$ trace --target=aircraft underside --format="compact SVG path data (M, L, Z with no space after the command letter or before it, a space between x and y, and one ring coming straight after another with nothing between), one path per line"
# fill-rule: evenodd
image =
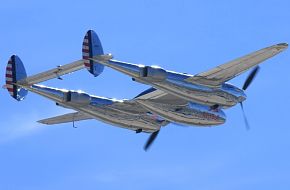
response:
M176 123L189 126L214 126L224 124L226 119L223 109L232 107L239 103L243 109L242 102L246 100L246 96L245 91L251 83L259 70L259 64L285 50L289 46L285 42L267 47L242 57L218 66L205 72L193 75L166 70L157 66L148 66L135 64L114 60L112 54L104 54L100 40L94 31L89 30L84 37L82 47L82 59L32 76L27 76L25 68L22 62L18 56L12 55L9 60L6 67L6 82L5 87L11 96L18 101L23 100L26 96L28 91L35 93L54 101L57 105L74 110L75 112L40 120L40 123L51 125L92 119L96 119L108 124L132 130L138 132L152 133L144 147L146 151L157 136L161 128L171 123ZM87 69L89 73L96 77L100 75L103 71L105 66L113 69L128 76L137 82L143 83L152 86L132 99L125 99L119 100L90 95L85 92L61 89L40 85L38 84L51 79L62 79L61 76L83 69ZM245 72L253 68L241 89L226 82ZM244 113L244 117L247 125L246 117Z

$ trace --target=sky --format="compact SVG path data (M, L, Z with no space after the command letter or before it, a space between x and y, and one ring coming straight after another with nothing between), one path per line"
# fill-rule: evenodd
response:
M290 188L290 140L289 115L290 49L263 63L256 79L246 92L248 97L244 105L251 127L248 132L245 128L241 110L238 106L226 110L227 122L223 125L211 128L191 127L183 127L171 124L162 129L157 139L148 152L142 150L149 134L139 134L94 120L85 121L76 123L76 129L70 124L48 126L37 124L37 120L66 113L71 111L57 106L49 100L32 93L22 102L15 101L4 88L0 92L0 189L19 190L105 189L109 190L120 189L132 190L159 189L239 190L276 189L282 190ZM0 54L1 72L0 83L5 84L5 67L11 54L17 54L22 60L29 76L81 58L82 39L88 29L93 29L100 36L105 53L112 53L117 60L148 65L158 65L166 69L194 74L204 71L251 52L277 43L286 42L290 43L290 2L286 0L255 0L220 1L206 0L202 1L188 0L138 0L74 1L0 0ZM42 83L49 86L85 91L91 94L121 99L125 98L130 99L150 86L133 82L129 77L105 67L104 71L97 79L84 70L63 77L62 81L56 79ZM241 87L248 74L244 74L229 82Z

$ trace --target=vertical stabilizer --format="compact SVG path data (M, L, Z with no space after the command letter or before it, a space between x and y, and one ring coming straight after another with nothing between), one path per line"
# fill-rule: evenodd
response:
M23 100L27 94L28 91L25 89L18 86L17 85L17 81L18 81L27 77L27 75L23 64L19 57L15 55L12 55L9 60L7 64L6 71L6 76L5 74L6 80L6 87L10 95L15 99L19 101Z
M93 30L89 30L86 34L83 41L82 54L84 61L85 66L89 72L95 76L96 77L102 73L104 69L104 66L89 59L97 55L103 55L103 49L100 41L97 35Z

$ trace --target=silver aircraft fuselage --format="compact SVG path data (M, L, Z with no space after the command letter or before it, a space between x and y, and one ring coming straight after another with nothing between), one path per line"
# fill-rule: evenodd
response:
M238 103L243 101L246 99L246 95L244 91L228 83L224 83L221 87L215 88L210 87L198 84L195 84L187 82L186 79L193 76L192 75L165 70L161 68L152 66L153 67L147 67L143 65L140 65L128 63L110 59L111 60L103 60L98 58L92 59L99 62L104 65L112 68L125 74L130 76L135 81L150 85L165 92L169 93L186 100L200 104L209 105L209 106L218 105L224 108L232 107Z
M30 91L43 96L57 103L57 105L81 112L98 120L120 127L135 130L142 129L143 132L153 132L166 125L171 122L187 125L209 126L222 124L226 121L226 117L224 113L221 109L217 109L213 110L208 106L191 103L184 105L175 105L156 102L148 100L119 100L96 96L90 95L80 91L72 91L48 87L41 85L34 85L30 86L22 86Z

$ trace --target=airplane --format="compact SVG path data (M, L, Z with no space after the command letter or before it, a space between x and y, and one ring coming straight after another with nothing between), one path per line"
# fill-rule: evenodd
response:
M55 102L57 106L74 110L74 112L37 121L43 124L51 125L72 122L73 126L76 121L95 119L111 125L135 131L137 133L145 132L151 134L144 146L144 150L147 151L154 141L159 133L160 129L171 123L190 126L198 126L202 127L213 126L224 124L226 120L226 116L223 110L234 106L239 103L243 110L243 106L242 102L247 98L245 91L251 83L259 70L259 64L267 59L272 57L283 51L288 47L288 43L281 43L262 49L199 74L193 75L166 70L157 66L148 66L124 62L113 59L112 54L104 54L103 48L100 39L93 30L89 30L84 37L82 47L82 59L31 76L27 76L25 68L20 58L16 55L12 55L9 60L6 67L6 83L4 86L12 97L18 101L22 101L26 96L29 91L38 94ZM56 78L62 80L61 76L83 69L87 69L95 78L103 72L105 66L109 67L129 76L135 81L152 86L131 99L120 99L120 100L93 95L77 90L69 90L50 87L39 84L45 81ZM228 83L229 80L252 68L254 68L246 80L242 89ZM249 127L246 117L243 111L247 128Z

